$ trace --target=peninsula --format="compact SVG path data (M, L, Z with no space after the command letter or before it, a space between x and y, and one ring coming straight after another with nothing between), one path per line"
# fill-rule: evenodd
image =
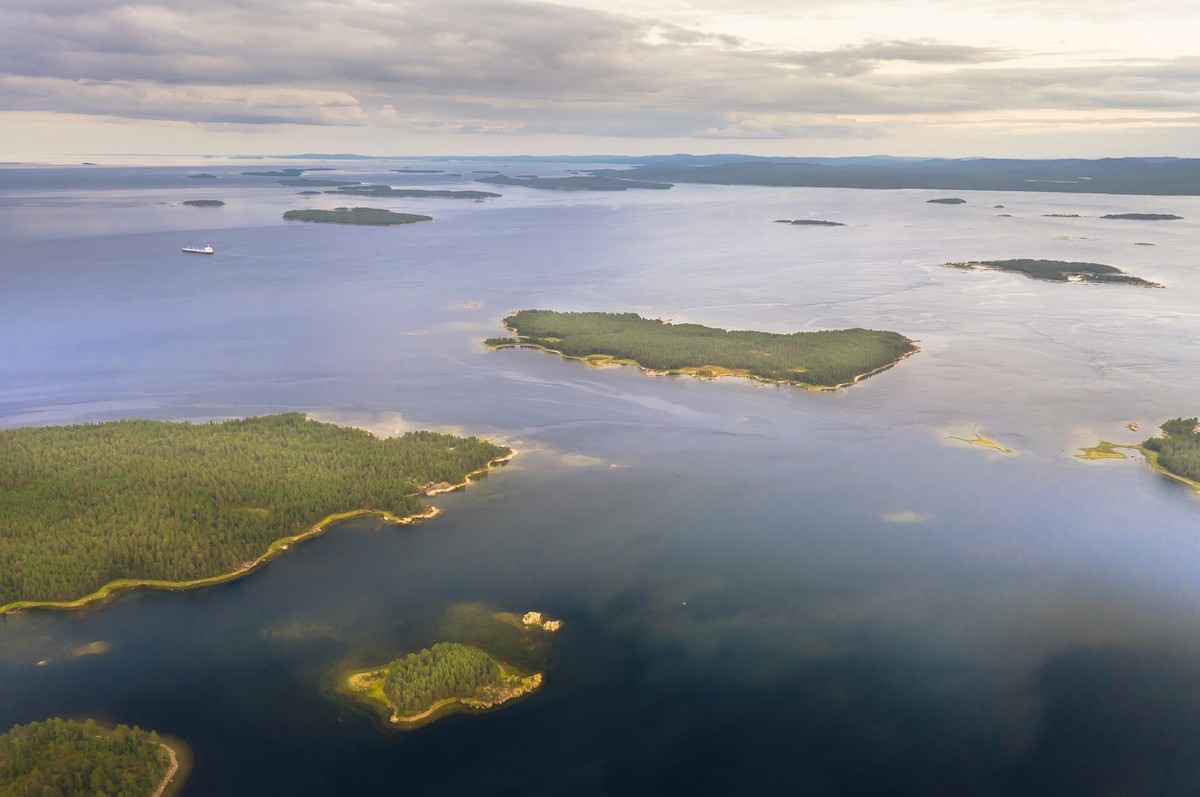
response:
M978 261L964 261L941 264L945 267L968 271L975 270L990 270L1019 273L1033 279L1055 282L1077 282L1133 285L1160 288L1164 286L1125 273L1117 267L1094 263L1022 258L1018 259Z
M918 350L913 341L896 332L862 329L811 331L782 334L753 331L731 331L694 324L676 324L642 317L634 313L560 312L544 310L522 310L504 319L504 324L518 337L488 339L484 344L493 349L525 346L547 350L594 365L631 364L651 373L686 374L702 378L741 376L772 383L785 383L814 389L832 389L846 386L886 369Z
M110 727L92 720L80 721L53 718L45 721L15 726L0 736L0 795L6 797L22 795L88 795L104 793L136 795L140 797L170 797L180 790L190 770L191 752L182 742L134 727L122 725ZM107 791L94 786L109 783Z
M391 522L406 523L436 513L419 499L434 486L441 492L512 458L514 451L476 438L424 432L380 439L365 431L310 420L300 413L198 424L141 420L0 430L0 562L0 614L31 607L75 609L134 587L183 589L220 583L242 577L300 540L319 534L336 520L364 513L379 514Z
M497 198L502 195L492 192L472 190L418 189L400 189L384 185L349 185L324 192L330 194L395 198L440 198L463 199L482 199Z
M283 214L283 219L310 222L378 226L394 226L434 220L429 216L394 212L384 209L361 207L339 207L332 210L309 209L288 211Z
M491 177L479 178L476 182L500 185L519 186L538 189L564 191L624 191L630 189L653 189L664 190L672 187L671 183L643 181L610 176L535 177L525 178L515 178L501 175Z

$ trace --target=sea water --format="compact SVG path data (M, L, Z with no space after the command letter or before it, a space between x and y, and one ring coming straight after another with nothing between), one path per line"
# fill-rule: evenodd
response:
M432 499L444 513L410 528L354 518L237 583L189 593L137 592L83 613L22 612L0 621L0 727L56 716L90 716L152 728L188 741L197 759L184 795L464 794L1098 794L1112 791L1190 795L1200 771L1200 500L1138 460L1085 462L1072 458L1078 446L1144 440L1163 419L1200 412L1200 199L1003 192L884 191L679 185L667 191L565 193L501 186L490 201L313 196L243 172L279 168L254 163L183 166L0 169L0 427L137 417L198 421L296 410L386 434L420 427L490 436L521 451L517 459L463 491ZM597 369L536 350L485 350L507 313L521 308L618 311L715 326L781 332L858 326L896 330L920 342L920 353L848 390L817 392L745 381L649 376L631 367ZM483 716L454 715L414 733L389 733L333 695L334 668L347 661L374 663L429 644L449 608L464 601L563 618L543 688L518 704ZM481 189L475 169L562 175L579 164L341 162L306 177L429 188ZM1012 274L941 269L944 262L1022 257L1108 263L1166 288L1042 283ZM358 204L434 216L435 222L385 229L281 221L284 210ZM1177 213L1184 221L1138 222L1099 219L1121 212ZM1013 451L1011 455L950 439L978 433ZM773 221L828 218L846 227L799 227ZM223 199L223 208L182 207L192 198ZM215 256L181 254L180 246L208 243ZM402 166L444 170L440 175L389 172ZM969 200L954 207L925 201L947 195ZM80 655L95 640L110 652Z

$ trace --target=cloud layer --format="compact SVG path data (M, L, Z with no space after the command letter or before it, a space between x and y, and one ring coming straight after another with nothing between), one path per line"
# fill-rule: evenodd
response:
M875 38L822 47L786 47L645 14L617 13L571 5L511 0L451 0L439 3L392 0L258 0L164 3L108 0L7 0L0 8L0 111L33 111L218 124L367 126L426 133L552 134L654 138L870 138L883 136L894 123L970 125L980 120L1018 117L1053 125L1055 117L1095 125L1196 125L1200 114L1200 57L1131 58L1118 53L1092 54L1078 64L1006 44L970 44L921 37Z

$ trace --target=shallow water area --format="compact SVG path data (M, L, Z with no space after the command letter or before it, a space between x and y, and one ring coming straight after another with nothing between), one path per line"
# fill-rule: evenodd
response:
M927 204L948 192L694 186L658 191L577 194L472 184L475 169L560 175L580 165L339 161L306 176L402 186L496 190L490 201L297 196L299 189L240 174L278 165L0 169L0 337L0 426L69 423L127 417L198 420L297 410L386 433L429 427L495 437L522 453L464 490L435 497L439 517L408 527L350 519L235 584L187 593L138 592L81 613L23 612L0 620L0 727L56 715L91 716L154 728L187 741L196 754L188 795L379 793L523 793L1102 794L1137 782L1160 794L1190 794L1200 770L1200 501L1192 490L1155 474L1139 460L1082 462L1071 455L1101 439L1137 443L1165 418L1199 413L1200 198L960 192L964 206ZM895 330L919 341L920 353L845 391L817 392L730 379L647 376L634 367L593 368L540 351L484 349L505 315L520 308L623 311L714 326L779 332L857 326ZM451 716L413 734L387 735L332 694L333 669L345 659L382 660L432 643L450 607L467 602L564 619L539 693L495 713ZM1166 288L1038 283L1015 274L954 272L942 262L1021 257L1104 262ZM282 222L285 209L360 204L434 216L434 223L382 229ZM1137 222L1099 219L1117 212L1175 212L1183 221ZM839 229L774 224L779 217L843 221ZM1014 454L950 440L981 434ZM216 209L177 206L200 195L227 201ZM216 255L183 255L179 246L209 241ZM393 173L392 168L441 169L443 174Z

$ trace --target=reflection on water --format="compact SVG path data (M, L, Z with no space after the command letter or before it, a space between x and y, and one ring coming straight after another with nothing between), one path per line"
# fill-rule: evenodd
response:
M594 197L515 189L488 203L379 200L393 210L433 214L435 224L387 230L284 225L282 211L321 199L205 166L220 177L199 189L170 170L0 172L4 257L0 270L0 425L126 418L214 418L297 409L386 433L431 426L497 436L523 452L511 465L435 502L447 512L406 529L359 517L295 549L246 580L197 593L135 593L81 614L25 613L0 620L0 726L58 715L88 715L151 727L188 740L198 759L185 795L380 793L477 793L1192 794L1198 765L1200 500L1136 461L1084 462L1071 458L1077 444L1137 441L1162 418L1194 413L1200 380L1193 298L1200 285L1200 200L1155 197L1154 208L1186 217L1168 227L1104 223L1096 216L1141 208L1134 197L973 194L956 209L925 204L930 193L680 186L669 191ZM746 383L646 376L631 368L594 369L540 352L483 350L503 314L524 307L631 311L720 326L782 331L852 325L894 329L921 341L922 353L850 390L828 394ZM463 630L462 604L545 612L566 622L545 660L547 680L536 695L499 713L449 717L415 734L386 735L331 694L330 673L345 659L383 660ZM1108 263L1169 286L1164 290L1035 283L1010 274L951 274L942 261L1032 256ZM199 190L228 202L217 218L171 205ZM199 264L178 254L179 243L211 238L219 253ZM811 229L771 223L776 218L831 218L849 226ZM979 433L1020 456L945 441Z

